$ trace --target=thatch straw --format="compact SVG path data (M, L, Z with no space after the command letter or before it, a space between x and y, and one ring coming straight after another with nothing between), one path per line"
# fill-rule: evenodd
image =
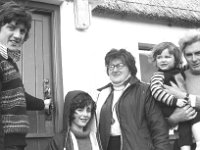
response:
M101 12L112 12L117 13L126 14L134 16L141 16L154 18L169 19L167 20L178 21L183 22L192 23L196 25L200 25L200 4L199 0L104 0L104 2L95 9L92 11L96 12L100 11Z

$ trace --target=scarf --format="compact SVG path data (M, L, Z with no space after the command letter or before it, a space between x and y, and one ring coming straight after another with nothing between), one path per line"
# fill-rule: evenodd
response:
M91 132L89 135L90 141L92 146L92 150L100 150L98 143L96 139L96 133ZM73 144L72 143L73 146L73 150L79 150L78 145L77 139L76 138L73 132L69 131L71 132L69 133ZM65 150L69 150L66 148L62 149ZM70 149L71 150L72 150L72 148Z
M77 138L85 138L89 136L90 132L90 130L89 129L85 131L81 132L73 128L70 128L70 129Z

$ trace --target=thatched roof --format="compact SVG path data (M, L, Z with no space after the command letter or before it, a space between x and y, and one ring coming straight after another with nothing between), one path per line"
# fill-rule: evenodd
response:
M25 4L31 0L0 0L0 5L1 5L7 2L13 1L21 4Z
M110 12L117 14L129 15L134 16L139 16L157 19L163 19L174 22L183 22L192 24L196 25L200 25L200 1L198 0L104 0L104 2L102 3L93 10L94 13L99 12L103 13Z

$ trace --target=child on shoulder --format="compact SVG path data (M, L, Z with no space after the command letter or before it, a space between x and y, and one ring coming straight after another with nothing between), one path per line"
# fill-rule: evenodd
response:
M152 94L157 101L157 102L161 109L163 113L164 117L168 117L172 114L176 107L184 107L185 105L189 105L192 103L187 98L183 99L166 92L163 86L164 84L169 85L173 84L177 84L176 79L182 73L184 69L182 67L182 54L178 47L174 44L170 42L163 42L153 47L151 58L152 58L152 62L155 62L155 64L158 70L159 71L155 72L151 79L150 84ZM197 115L195 119L190 121L179 123L179 126L178 131L179 135L178 144L181 150L189 150L191 149L192 139L192 133L200 133L200 124L196 124L200 121L200 115L198 112ZM195 141L199 143L200 139L198 136L194 136ZM185 90L184 86L182 86L183 90Z

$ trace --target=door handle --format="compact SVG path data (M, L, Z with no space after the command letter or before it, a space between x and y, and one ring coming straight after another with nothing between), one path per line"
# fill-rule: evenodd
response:
M44 79L43 85L44 91L44 99L48 99L51 98L51 92L49 79Z

